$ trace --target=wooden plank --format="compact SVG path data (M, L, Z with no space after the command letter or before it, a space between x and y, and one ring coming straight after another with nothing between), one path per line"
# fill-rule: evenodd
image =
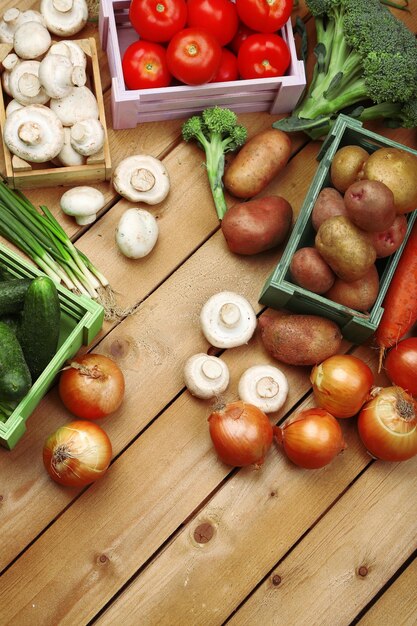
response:
M377 624L381 626L415 626L417 613L416 592L417 568L417 559L415 559L385 592L379 599L366 613L362 619L357 622L358 626L373 626Z
M335 624L342 626L347 625L403 563L417 547L416 535L417 503L416 490L410 487L416 480L417 458L401 464L374 463L365 473L271 574L268 578L228 622L232 626L240 626L261 623L295 623L301 625L315 623L325 626ZM280 622L273 622L278 614ZM400 624L395 620L389 624ZM371 621L373 625L380 621Z
M0 624L6 617L15 623L36 622L65 624L86 623L107 602L222 482L232 470L217 460L210 440L206 420L211 406L185 393L117 459L104 478L93 485L43 533L3 575L0 608ZM192 616L195 624L213 624L213 607L217 607L216 623L226 616L275 562L324 511L369 461L352 422L346 419L343 425L349 449L330 466L316 472L300 471L272 447L262 471L257 472L249 468L240 471L183 532L174 548L174 558L163 567L165 552L157 560L157 579L168 586L163 593L142 581L148 591L143 598L137 585L129 596L140 609L141 619L155 611L159 622L167 602L186 620ZM139 316L134 327L155 338L155 328L159 328L158 344L153 340L134 354L126 355L129 364L127 384L131 392L122 413L105 423L106 430L118 447L117 437L134 414L139 422L155 399L144 392L148 385L146 378L159 382L160 391L171 382L160 374L164 362L171 377L176 376L173 364L184 363L184 347L177 342L174 351L169 344L170 329L158 323L167 299L149 297L147 317ZM226 352L234 383L229 398L236 393L237 373L266 355L258 344L259 352L249 345ZM309 388L308 368L284 368L290 379L291 405ZM216 526L216 541L208 544L206 550L192 540L192 530L207 519ZM177 336L185 337L180 319L189 316L186 292L180 306L172 314L179 326ZM45 481L42 492L63 499L66 494L55 485L52 491ZM207 557L218 575L217 596L213 590L213 569L208 568ZM127 616L131 607L117 606L118 620ZM131 380L141 381L142 387L136 395L132 393ZM195 585L211 592L203 598L193 591ZM175 623L170 613L164 613L169 624ZM239 579L233 578L233 572L239 572ZM370 354L362 347L360 354ZM129 319L132 329L135 320Z

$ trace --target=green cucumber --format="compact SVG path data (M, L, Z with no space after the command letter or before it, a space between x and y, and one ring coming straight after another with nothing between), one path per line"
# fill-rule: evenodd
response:
M57 289L53 280L46 276L34 278L26 293L21 318L17 334L26 361L32 376L34 382L47 366L57 351L60 331L60 304Z
M9 280L4 280L0 281L0 316L13 313L16 313L22 310L25 296L28 288L33 279L17 278Z
M28 392L31 386L31 376L30 371L24 357L23 351L13 330L4 322L0 322L0 396L1 400L13 401L22 399Z
M6 314L8 315L3 315L0 317L0 321L8 325L13 331L16 334L18 330L20 322L20 318L19 314Z

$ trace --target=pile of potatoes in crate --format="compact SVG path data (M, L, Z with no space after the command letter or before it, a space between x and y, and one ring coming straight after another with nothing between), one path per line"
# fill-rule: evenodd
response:
M314 246L301 247L294 253L290 266L292 280L303 288L326 297L342 305L358 311L368 312L376 301L379 290L379 273L375 262L392 254L401 246L407 231L407 214L417 207L417 159L414 154L393 147L377 149L371 154L358 145L347 145L337 151L331 164L330 173L332 187L324 187L318 195L311 213L311 222L315 233Z
M97 100L89 85L86 54L76 40L68 39L82 30L88 19L88 7L85 0L41 0L39 10L22 11L16 7L6 10L0 22L0 43L10 50L2 60L2 87L9 100L5 111L6 117L3 133L4 143L14 156L28 163L44 163L49 161L58 166L79 166L84 164L87 158L100 152L105 142L105 131L100 120ZM60 37L59 41L54 42L52 36Z

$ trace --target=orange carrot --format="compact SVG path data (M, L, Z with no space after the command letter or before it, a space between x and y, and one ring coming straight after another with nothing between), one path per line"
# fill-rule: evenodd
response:
M376 342L380 349L380 367L386 349L394 345L410 330L417 320L417 220L411 231L398 263L396 270L386 293L383 303L384 311L375 335Z

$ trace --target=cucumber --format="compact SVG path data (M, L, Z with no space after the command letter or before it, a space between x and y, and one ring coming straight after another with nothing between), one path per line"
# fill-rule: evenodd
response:
M13 313L16 313L22 310L24 301L25 295L30 284L32 283L32 279L19 278L15 278L10 280L4 280L0 281L0 316Z
M8 325L15 334L17 333L20 321L20 317L19 314L8 314L0 316L0 321Z
M31 375L21 347L15 334L11 328L3 322L0 322L0 399L10 401L19 400L25 396L31 387Z
M26 293L17 336L23 351L24 357L29 368L33 382L37 379L57 352L60 329L60 304L57 290L54 282L47 276L34 278Z

